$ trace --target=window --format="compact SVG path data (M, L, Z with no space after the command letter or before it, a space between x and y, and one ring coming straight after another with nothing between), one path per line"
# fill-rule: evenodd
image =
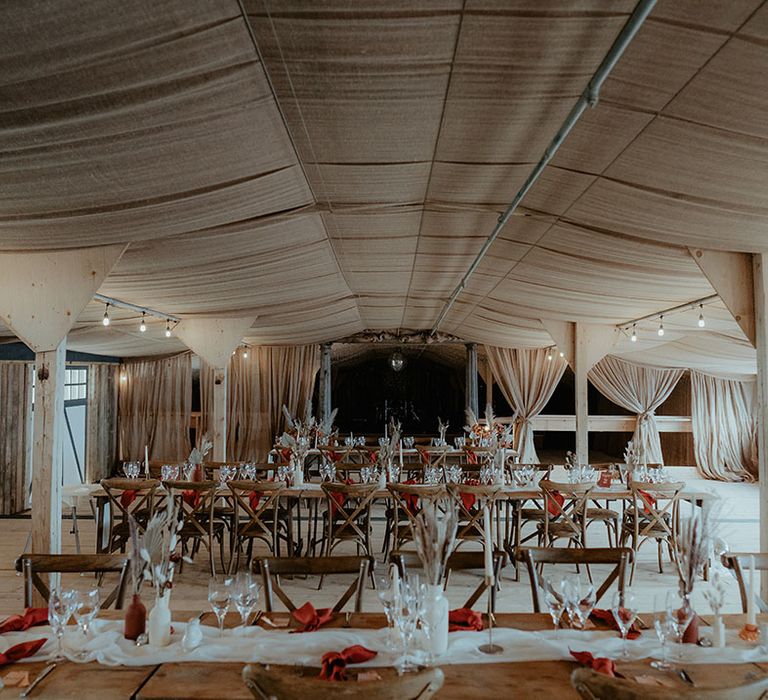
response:
M64 401L83 400L87 399L87 368L82 368L72 367L65 370Z

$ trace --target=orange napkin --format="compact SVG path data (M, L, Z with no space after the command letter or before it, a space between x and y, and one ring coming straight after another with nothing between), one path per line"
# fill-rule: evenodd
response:
M0 654L0 666L4 666L36 654L39 649L44 645L47 640L45 637L41 639L25 642L12 646L4 653Z
M353 645L339 652L330 651L323 655L322 660L322 667L319 676L322 679L334 681L342 681L346 680L346 668L347 664L358 664L368 661L376 656L377 652L366 648L360 645Z
M651 495L644 491L637 491L642 496L644 513L651 514L651 507L656 508L656 499L651 496Z
M261 493L257 491L252 491L248 494L249 504L253 512L258 510L259 503L261 499Z
M590 615L590 617L608 624L613 629L619 631L619 627L611 610L601 609L595 608ZM642 635L640 631L633 622L627 634L627 639L635 639Z
M120 501L121 505L124 509L128 509L133 502L136 498L138 494L138 490L124 490L120 497Z
M549 497L546 498L547 504L547 509L550 515L554 517L561 515L561 510L556 506L555 501L562 507L565 501L564 496L558 492L554 491L551 492Z
M335 614L331 608L315 609L311 603L307 602L302 606L292 611L291 614L292 621L298 623L299 627L291 632L309 632L318 630L321 627L334 619Z
M429 452L421 448L417 448L417 452L419 453L421 460L424 466L429 466L430 462L430 456Z
M27 608L23 615L13 615L4 620L0 625L0 634L7 632L28 630L31 627L48 623L48 608Z
M197 508L199 506L201 498L201 493L192 489L182 491L182 497L184 502L188 505L193 508Z
M603 657L599 657L595 658L590 652L576 652L569 650L574 659L582 665L591 668L599 673L612 677L616 677L616 673L615 664L613 660Z
M466 447L464 449L466 453L468 463L474 465L478 465L478 460L477 456L474 451Z
M449 611L449 632L458 631L482 631L485 627L480 613L467 608L461 608Z

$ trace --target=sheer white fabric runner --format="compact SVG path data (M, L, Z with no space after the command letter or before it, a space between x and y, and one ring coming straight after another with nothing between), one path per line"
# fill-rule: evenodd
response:
M181 643L186 623L174 623L173 641L169 646L160 648L147 645L139 647L122 636L122 621L96 620L92 627L92 636L87 642L76 627L67 630L64 639L65 655L73 661L85 662L96 661L105 665L138 666L174 662L256 662L320 666L322 654L331 651L339 651L351 645L359 644L380 653L366 666L392 666L399 655L388 650L386 645L388 630L334 629L298 634L252 627L225 631L221 638L216 628L203 625L204 639L202 646L188 652L183 651ZM437 665L518 662L541 660L571 660L570 651L588 651L599 657L617 658L621 649L621 640L616 632L559 630L555 639L554 631L525 631L507 628L496 628L493 633L494 641L503 647L503 652L495 655L482 654L477 647L488 639L488 632L454 632L449 634L449 649L435 661ZM720 649L683 645L683 659L686 664L768 662L768 650L740 641L735 630L728 630L728 647ZM0 636L0 652L22 641L49 637L40 654L26 661L44 660L55 655L55 642L49 627L37 627L24 632L8 633ZM646 629L640 638L627 642L632 659L661 656L661 648L654 632ZM675 653L677 645L670 645L670 652Z

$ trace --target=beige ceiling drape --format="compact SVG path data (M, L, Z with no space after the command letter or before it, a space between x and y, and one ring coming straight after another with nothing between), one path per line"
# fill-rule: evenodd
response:
M510 349L485 346L494 376L515 413L515 427L516 445L521 463L538 463L538 458L534 445L534 434L531 419L542 411L558 384L566 368L566 361L556 355L549 359L550 354L548 349Z
M265 460L276 436L284 429L282 410L283 404L294 414L301 412L306 401L312 397L316 375L320 364L319 345L285 347L265 346L250 348L246 359L241 352L234 355L229 366L227 401L228 405L228 425L227 456L234 461L251 460ZM201 370L201 406L203 413L203 426L207 425L211 410L212 386L209 368L203 363Z
M752 480L757 477L756 406L755 381L742 381L721 378L691 370L691 412L695 455L698 468L705 477L722 481L735 481Z
M118 398L118 418L121 460L139 460L144 458L144 446L148 446L150 459L158 460L179 461L186 459L191 449L189 433L192 387L191 354L187 352L175 356L159 359L144 359L121 364Z
M617 404L637 414L637 424L633 440L644 456L646 462L651 463L664 464L658 429L655 417L655 411L668 397L683 374L684 369L664 369L630 363L612 356L606 356L589 371L589 378L593 385L607 398Z

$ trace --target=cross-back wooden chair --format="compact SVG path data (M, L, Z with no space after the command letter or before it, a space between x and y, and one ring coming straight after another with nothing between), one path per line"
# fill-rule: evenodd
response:
M320 485L327 499L325 546L325 556L330 556L336 546L343 542L353 542L356 546L358 553L362 552L371 556L371 507L378 489L378 484L348 484L327 482Z
M214 540L218 540L222 567L226 570L224 550L224 541L225 523L216 517L214 509L217 497L217 482L211 481L196 482L182 481L167 481L162 484L176 503L177 511L182 525L177 534L182 544L182 551L187 553L190 540L192 542L191 557L197 552L200 544L205 545L208 552L211 575L215 577Z
M596 603L607 592L613 583L617 582L619 592L623 595L627 582L627 569L634 561L634 552L629 548L587 548L521 547L514 554L515 558L526 566L529 574L534 612L547 611L541 599L543 564L571 564L577 566L584 565L589 569L589 565L610 565L614 567L596 591Z
M631 501L625 513L621 536L621 546L625 546L628 540L635 553L649 540L657 541L659 573L663 573L662 546L666 543L671 561L675 559L675 549L679 515L680 493L684 487L684 482L655 483L631 481L630 485ZM634 562L633 564L631 581L634 575Z
M485 555L483 551L455 551L450 555L447 565L443 583L443 588L447 589L451 573L458 571L484 570L485 560ZM393 551L389 557L389 561L397 566L400 576L404 577L408 571L421 570L423 566L417 551ZM495 612L497 587L489 585L484 576L462 607L472 608L487 590L489 593L492 612ZM506 560L506 553L498 549L493 552L494 581L499 581L499 577Z
M355 578L332 608L334 612L340 612L354 595L354 612L362 612L362 599L366 576L373 572L375 562L372 556L325 556L323 557L262 557L253 559L253 572L262 577L266 610L271 613L274 609L274 595L292 612L298 607L283 589L280 577L297 576L313 576L322 577L327 575L356 574Z
M568 539L570 544L580 547L586 546L586 525L585 514L590 495L594 487L594 483L559 483L544 479L538 482L543 494L544 509L544 521L538 525L539 545L552 545L557 539Z
M762 700L768 697L768 675L755 679L745 679L735 684L726 680L724 686L719 688L694 686L681 683L672 686L664 685L653 686L625 678L611 677L588 668L576 668L571 675L571 684L583 699L590 700Z
M282 482L263 482L243 480L231 480L227 485L232 495L234 511L233 536L234 549L230 561L230 571L239 569L242 545L248 541L247 561L251 559L254 540L261 540L269 547L271 551L279 556L280 538L281 533L289 546L289 554L292 554L292 543L289 537L285 520L281 520L280 499L285 487ZM282 526L283 532L279 532Z
M738 585L742 607L744 613L748 612L748 589L744 580L743 564L748 566L748 561L750 556L754 557L755 570L763 571L768 569L768 553L757 552L755 553L740 553L729 553L721 555L721 561L724 567L732 571Z
M252 664L243 667L242 676L245 684L257 700L315 700L321 697L328 700L345 699L359 699L362 693L367 700L429 700L444 684L444 675L440 668L421 668L412 672L400 674L393 668L377 668L378 679L358 682L357 674L369 669L351 667L347 669L348 682L330 682L319 678L319 668Z
M116 551L125 552L126 545L130 539L129 515L134 518L141 532L151 518L160 500L156 492L160 485L160 481L153 479L108 478L99 481L106 495L112 511L110 519L107 552L112 552Z
M444 485L402 484L388 484L387 488L392 497L393 501L391 535L392 543L392 550L400 549L403 544L413 539L413 531L412 527L416 516L426 502L435 505L447 498L447 492Z
M494 507L496 499L501 489L497 486L460 484L447 484L446 489L458 507L459 521L456 537L457 547L464 542L471 541L485 543L483 512L483 504L488 503L490 508Z
M24 595L25 607L31 607L33 603L33 594L36 589L47 603L50 595L50 591L43 577L49 574L73 574L92 573L101 577L106 573L118 573L118 584L101 601L101 608L107 608L114 604L115 609L122 609L130 564L130 560L127 556L108 554L27 554L20 555L16 562L16 570L24 575Z

